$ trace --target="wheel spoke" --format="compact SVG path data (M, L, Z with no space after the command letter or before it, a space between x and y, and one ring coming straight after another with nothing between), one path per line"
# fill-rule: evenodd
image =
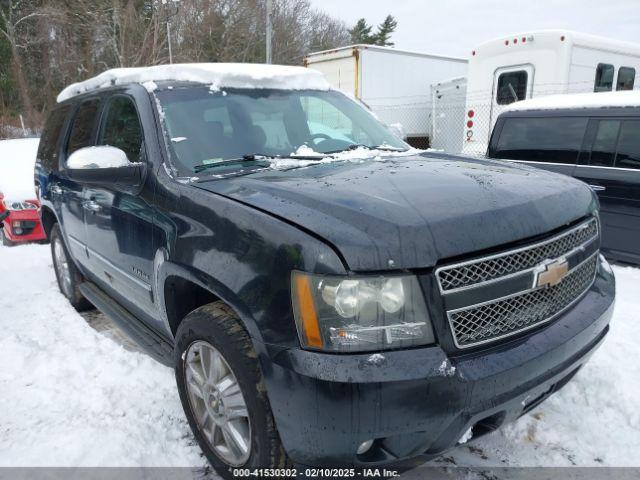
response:
M234 407L227 407L227 415L230 420L234 420L244 418L248 418L248 411L243 401L243 405L239 405Z
M237 383L235 378L231 373L223 378L215 385L217 390L224 396L226 396L240 391Z
M221 427L221 431L227 446L233 453L236 457L241 458L248 450L248 446L245 441L241 433L236 430L231 424L227 423Z
M201 370L198 370L198 366L196 364L195 360L188 363L188 365L189 371L193 379L198 385L201 389L205 383L205 379Z
M200 415L199 421L201 426L205 427L210 417L209 413L206 407L204 407ZM215 424L216 423L212 424L215 425Z
M224 364L225 363L218 351L214 351L212 356L212 360L210 366L210 374L209 378L212 383L218 382L223 376L226 370Z
M192 375L190 375L187 380L191 388L190 391L196 396L204 401L205 400L205 396L202 390L201 386L197 381Z

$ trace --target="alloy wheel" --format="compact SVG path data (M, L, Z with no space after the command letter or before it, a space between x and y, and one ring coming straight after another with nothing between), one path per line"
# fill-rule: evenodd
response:
M72 289L71 272L64 247L60 238L56 238L53 245L54 255L54 260L56 264L56 271L61 288L64 294L68 296L72 295Z
M191 409L199 429L216 455L229 466L242 466L248 459L251 452L251 428L247 406L239 384L235 375L220 352L208 342L200 340L191 344L187 349L184 364L184 375Z

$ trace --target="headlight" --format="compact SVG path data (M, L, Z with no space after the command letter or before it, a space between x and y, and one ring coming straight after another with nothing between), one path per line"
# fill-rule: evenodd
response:
M420 286L415 276L371 276L351 277L312 275L299 272L292 272L292 300L295 319L301 344L308 348L342 352L371 351L409 347L434 343L434 335Z

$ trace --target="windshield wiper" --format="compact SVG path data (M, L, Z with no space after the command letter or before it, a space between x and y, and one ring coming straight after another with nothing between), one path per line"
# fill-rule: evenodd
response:
M268 159L280 158L272 155L255 154L247 154L237 158L227 159L221 160L206 164L196 165L193 169L195 173L199 173L205 170L223 165L229 165L241 163L249 161L260 161Z

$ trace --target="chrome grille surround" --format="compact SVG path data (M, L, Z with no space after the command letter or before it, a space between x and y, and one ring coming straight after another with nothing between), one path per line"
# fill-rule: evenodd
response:
M547 288L539 288L486 303L448 312L448 318L457 348L466 348L497 340L546 323L571 306L591 287L596 274L598 253L596 253L568 273L560 284Z
M438 283L441 294L497 279L535 267L546 259L558 258L587 243L598 237L598 224L596 218L592 217L584 222L551 238L536 244L490 256L439 268L436 273Z
M499 340L549 322L580 299L593 284L597 272L598 258L599 223L597 217L591 217L583 222L545 240L497 254L441 267L435 271L437 282L445 304L446 314L455 345L460 350ZM538 282L538 273L560 263L568 264L569 268L557 284Z

